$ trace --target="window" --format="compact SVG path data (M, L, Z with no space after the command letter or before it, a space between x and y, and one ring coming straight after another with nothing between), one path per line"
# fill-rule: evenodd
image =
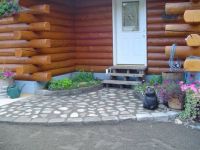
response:
M122 25L123 31L139 31L139 1L132 1L130 2L123 2L122 5Z

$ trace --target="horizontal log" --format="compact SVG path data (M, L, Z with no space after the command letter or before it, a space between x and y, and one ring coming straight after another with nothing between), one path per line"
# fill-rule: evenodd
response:
M156 16L160 16L166 13L165 12L162 8L161 8L157 8L159 9L147 9L147 16L149 17Z
M82 53L78 52L80 53L76 53L76 58L79 59L112 59L113 58L113 54L111 53L98 53L94 52L92 53L88 53L84 52L86 53Z
M196 34L193 34L189 35L186 39L187 46L198 47L200 46L200 35Z
M75 49L77 52L103 52L112 53L113 49L113 47L111 46L76 46Z
M4 25L0 25L0 33L8 32L19 31L27 31L25 30L34 31L50 31L50 27L51 28L49 23L47 22L38 22L40 23L35 23L27 24L23 23L19 24L14 24Z
M189 34L194 34L198 32L193 31L195 32L186 32L182 31L184 32L169 31L165 31L165 37L185 37Z
M31 31L13 31L15 32L0 33L0 39L1 41L8 40L28 40L37 39L40 37L38 36L33 32Z
M32 48L16 48L15 51L15 56L18 57L28 57L32 56L39 55L39 52L36 50Z
M102 33L107 32L111 32L112 30L112 26L110 25L109 27L108 25L106 26L92 27L79 27L75 28L75 32L78 33L91 33L91 32L95 33L99 32Z
M171 45L175 43L179 45L186 45L186 43L184 39L185 38L152 38L148 39L148 42L147 42L149 46L162 46Z
M33 40L29 41L23 40L14 40L0 41L0 48L44 48L51 47L51 40L45 39L40 39L38 40Z
M200 3L185 2L181 2L179 3L166 3L165 8L165 10L166 14L173 15L180 15L184 14L185 10L187 10L200 9Z
M148 67L161 67L165 68L169 67L169 61L167 60L148 60ZM183 64L183 61L180 62Z
M23 11L23 13L36 14L49 14L50 12L50 6L46 4L42 5L39 5L33 6Z
M83 65L79 65L77 66L76 67L76 71L84 71L88 72L86 71L91 72L102 72L103 73L104 72L105 74L105 70L111 67L109 66L98 66L92 65L94 66Z
M2 70L6 70L4 69L9 70L15 72L16 72L16 69L22 65L20 64L0 64L0 69Z
M185 71L194 72L200 72L200 64L199 66L200 62L200 59L198 58L199 59L195 58L187 58L184 63L184 69Z
M92 39L90 40L94 39L92 40L97 39L110 39L108 38L112 39L112 32L108 32L106 33L80 33L76 35L76 39L79 40L87 40Z
M187 23L200 23L200 10L186 10L184 14L184 21Z
M171 23L175 22L184 23L184 18L181 16L174 17L168 18L157 16L159 17L154 17L150 16L152 17L147 17L147 22L148 24L152 24L167 23Z
M148 46L148 50L147 48L148 53L164 53L165 51L165 46Z
M97 39L95 40L76 40L76 44L79 46L103 46L101 45L106 46L112 46L113 42L113 40L111 39Z
M169 68L157 67L148 67L148 72L147 70L148 74L162 74L164 72L170 72L170 69ZM183 72L183 70L181 70L178 72Z
M49 41L51 42L51 47L62 47L73 46L77 43L76 42L75 40L53 40Z
M57 54L48 54L50 55L47 55L51 57L51 61L54 62L65 60L71 59L75 58L75 53L59 53Z
M50 64L51 62L51 57L46 55L37 55L39 56L34 56L30 58L31 57L21 57L9 56L5 57L7 56L1 56L0 59L0 64L35 64L40 65L44 64L42 65Z
M8 48L4 49L0 49L0 56L11 56L22 57L26 57L38 55L38 53L35 49L31 48Z
M70 39L72 39L70 40L75 39L74 33L70 33L56 32L39 32L38 34L37 32L38 38L45 39L50 39L63 40Z
M75 64L74 60L70 59L70 60L55 62L54 62L49 65L43 65L38 67L42 70L40 71L48 71L49 70L62 68L67 67L71 67L75 65Z
M100 66L111 66L113 63L112 59L77 59L76 62L77 65L88 65L95 66L93 65Z
M199 47L195 48L187 46L177 46L176 49L175 53L175 57L177 57L181 59L184 59L189 56L200 56L200 49ZM165 49L165 53L168 58L170 57L171 46L166 46Z
M51 73L47 72L36 72L38 73L28 74L17 75L13 78L16 80L21 80L32 81L47 82L51 80L52 78Z
M200 32L200 25L196 25L182 24L169 24L171 25L166 25L165 28L166 31L170 31L181 32Z
M68 53L75 52L75 47L71 46L67 47L62 47L48 48L41 48L37 50L42 54L48 54L63 53Z
M30 23L39 22L39 19L38 19L34 16L30 14L21 13L10 17L7 17L0 19L0 25L7 25L11 24L24 23Z
M168 60L168 59L164 53L148 53L148 60Z
M200 2L199 1L199 0L189 0L194 3Z
M62 68L50 70L48 72L52 74L52 76L54 76L61 75L66 73L73 72L75 71L75 67L65 67L67 68Z
M33 65L29 64L31 65L23 65L19 67L17 67L16 71L16 75L18 75L27 74L28 72L28 74L33 73L39 72L40 70L37 66Z

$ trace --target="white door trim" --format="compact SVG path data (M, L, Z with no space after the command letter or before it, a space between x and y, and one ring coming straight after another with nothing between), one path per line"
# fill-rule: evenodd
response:
M112 19L113 35L113 65L117 65L117 42L116 44L117 40L117 34L116 23L117 25L116 18L117 17L116 14L117 14L116 11L117 0L112 0ZM146 40L146 62L145 66L147 66L147 27L146 28L145 34L146 38L145 36ZM145 17L146 19L145 18L146 27L147 25L147 11L146 9L144 10L146 15ZM146 5L146 1L148 0L145 0L145 8L147 8ZM135 0L131 0L133 1Z

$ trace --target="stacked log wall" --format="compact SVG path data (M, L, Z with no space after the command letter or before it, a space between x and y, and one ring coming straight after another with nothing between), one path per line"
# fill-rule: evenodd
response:
M21 0L20 5L33 9L24 12L17 15L5 18L0 19L0 69L10 69L16 73L16 79L29 80L44 81L48 81L54 76L71 72L75 71L75 65L74 61L75 53L74 21L73 12L73 6L72 1L65 1L57 0L59 1L45 0L46 1L38 0L33 1L27 0ZM38 11L39 6L41 10L45 10L48 12L42 12Z
M76 0L75 8L75 24L76 46L76 60L77 70L93 71L98 72L105 72L105 69L113 65L113 50L112 27L112 0Z
M148 51L147 49L148 57L148 74L159 74L163 72L169 72L169 67L168 62L169 58L165 54L165 46L169 45L176 44L180 46L184 46L186 45L185 38L185 34L165 32L165 25L170 23L171 24L180 24L184 22L183 17L178 15L166 15L165 12L165 4L169 2L180 2L189 1L187 0L164 0L166 1L158 0L147 0L147 39ZM179 60L183 62L183 58L178 58Z

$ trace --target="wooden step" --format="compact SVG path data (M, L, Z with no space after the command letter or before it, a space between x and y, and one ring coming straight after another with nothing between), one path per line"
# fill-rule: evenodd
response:
M143 83L140 81L129 81L115 80L106 80L102 81L103 84L107 84L118 85L137 85Z
M109 73L110 76L121 77L136 77L134 78L142 77L140 78L144 77L144 74L132 74L128 73L130 74L126 73Z
M142 71L146 70L146 66L142 65L115 65L117 66L113 66L108 69L110 69L117 70L115 69L124 70L122 69L129 70L144 70Z

